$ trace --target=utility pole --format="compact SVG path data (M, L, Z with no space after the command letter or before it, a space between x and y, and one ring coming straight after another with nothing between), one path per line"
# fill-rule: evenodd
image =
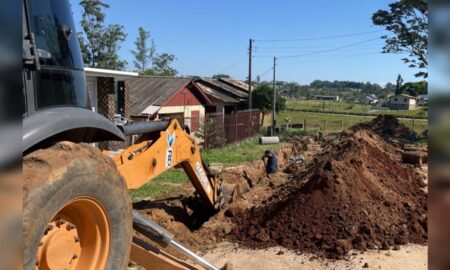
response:
M276 102L276 57L274 57L273 62L273 98L272 117L272 121L271 136L274 136L275 130L275 126L276 122L275 120Z
M249 61L248 80L248 100L249 110L253 109L252 108L252 58L253 44L253 40L251 39L249 39Z

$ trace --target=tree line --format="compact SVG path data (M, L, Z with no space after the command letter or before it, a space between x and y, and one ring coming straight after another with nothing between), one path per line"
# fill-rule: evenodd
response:
M117 24L105 25L105 11L110 6L101 0L82 0L79 3L83 9L82 18L80 23L83 31L77 33L84 62L86 67L120 70L125 70L128 64L126 60L121 59L118 52L120 48L121 43L125 41L127 36L122 25ZM168 53L157 53L155 41L151 37L150 32L145 30L143 27L138 27L138 36L135 42L135 50L130 51L134 57L133 65L136 71L143 75L174 76L178 72L171 66L176 59L175 55Z

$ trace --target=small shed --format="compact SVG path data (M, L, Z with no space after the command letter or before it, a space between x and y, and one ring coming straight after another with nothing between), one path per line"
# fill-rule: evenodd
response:
M396 95L389 97L389 108L392 110L412 110L416 108L417 104L417 99L416 97L404 94L399 94L401 95Z

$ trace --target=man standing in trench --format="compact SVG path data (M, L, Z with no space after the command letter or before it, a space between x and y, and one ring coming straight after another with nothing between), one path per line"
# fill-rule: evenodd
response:
M272 174L277 172L278 168L277 159L276 155L269 150L266 150L263 156L262 155L262 159L264 162L267 175ZM266 160L267 158L267 162Z

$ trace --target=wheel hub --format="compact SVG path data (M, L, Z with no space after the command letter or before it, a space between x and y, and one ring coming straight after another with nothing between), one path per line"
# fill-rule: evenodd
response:
M99 203L94 199L87 197L81 197L73 200L56 213L55 217L47 224L41 239L36 255L36 270L90 270L105 269L107 258L109 253L110 237L110 228L106 213Z
M38 257L43 260L37 262L38 269L73 269L77 262L77 258L79 257L81 250L80 242L78 236L78 232L75 226L59 217L56 221L50 222L47 226L38 251Z

